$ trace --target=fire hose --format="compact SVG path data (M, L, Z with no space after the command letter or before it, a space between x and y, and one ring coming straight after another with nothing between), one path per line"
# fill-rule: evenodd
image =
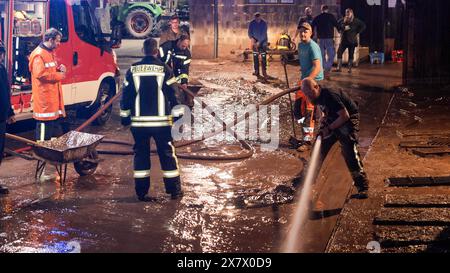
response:
M214 156L177 153L178 158L197 160L243 160L252 157L254 153L254 148L244 140L240 140L237 136L237 133L233 130L230 127L238 124L246 119L247 115L250 116L254 114L258 110L260 106L268 105L274 101L288 94L298 91L301 87L295 87L283 91L275 95L268 98L256 106L256 108L251 112L238 118L231 124L226 124L223 120L216 116L206 103L200 101L202 106L219 121L227 132L232 134L239 142L246 151L238 154L230 155L218 155ZM93 122L117 100L121 97L123 91L120 91L101 107L98 111L75 130L79 132L83 130ZM189 146L213 137L223 132L224 130L218 130L208 134L201 139L198 140L194 140L182 143L176 143L174 147L179 148ZM133 155L134 151L117 151L97 150L98 154L115 155ZM106 143L127 146L134 146L131 143L114 140L105 140L101 143ZM198 98L195 97L194 93L187 88L179 85L181 89L198 102ZM29 147L14 151L14 154L18 154L31 148ZM151 152L156 153L156 149L152 149Z
M221 156L217 155L212 156L210 155L201 155L177 153L178 157L183 159L200 160L221 160L225 161L246 159L252 157L254 153L254 148L245 141L238 139L236 132L230 129L231 125L236 125L245 120L249 116L253 115L258 110L260 106L268 105L274 101L288 94L298 91L301 87L296 87L288 89L268 98L256 106L253 111L236 119L232 124L226 124L223 120L216 116L215 117L222 125L225 130L233 135L240 143L246 151L238 154ZM205 135L202 139L189 141L182 143L176 143L174 147L180 148L192 145L213 137L223 132L223 130L219 130ZM98 150L98 154L117 155L132 155L135 153L131 151L112 151ZM133 144L125 142L113 140L105 140L101 143L117 144L115 145L133 146ZM195 100L199 102L192 91L179 85L180 88ZM201 104L211 115L213 112L205 102L200 101ZM152 149L151 152L156 154L156 150ZM107 105L105 105L105 109L107 109ZM95 120L95 115L92 119Z

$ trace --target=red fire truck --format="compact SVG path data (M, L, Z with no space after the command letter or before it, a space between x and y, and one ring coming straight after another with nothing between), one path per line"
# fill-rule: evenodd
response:
M7 50L6 65L10 78L12 94L12 104L18 120L28 119L32 117L32 100L30 74L28 67L28 56L40 43L46 29L53 27L61 31L63 35L61 45L55 52L58 63L63 64L67 67L67 77L62 83L65 105L68 110L74 109L81 113L89 115L104 105L117 92L120 74L116 57L111 44L102 32L99 21L90 2L85 0L0 0L0 38ZM103 125L111 116L112 108L111 108L96 120L97 124Z

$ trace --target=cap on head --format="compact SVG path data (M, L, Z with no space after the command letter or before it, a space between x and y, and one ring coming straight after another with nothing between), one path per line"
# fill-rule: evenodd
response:
M58 36L62 37L62 33L58 30L54 28L49 28L51 29L46 30L44 34L44 41L55 40L57 36Z
M309 23L305 22L300 25L300 29L306 29L312 31L312 27Z
M254 15L255 18L260 18L261 17L261 13L259 12L255 12Z

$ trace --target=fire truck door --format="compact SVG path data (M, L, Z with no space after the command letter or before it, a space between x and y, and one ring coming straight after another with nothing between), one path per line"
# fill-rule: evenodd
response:
M67 10L66 1L51 0L49 3L49 10L48 14L49 18L49 26L58 29L62 34L61 43L55 53L57 60L58 65L62 64L66 66L67 70L66 78L63 80L62 85L65 106L75 104L74 97L75 90L73 90L74 86L73 82L74 76L74 72L73 68L74 64L73 39L69 32L69 23Z
M100 25L96 19L93 8L89 4L89 2L81 0L77 3L73 1L72 8L73 19L75 33L74 34L75 37L73 45L73 49L78 58L78 63L74 67L74 71L76 74L74 83L76 86L76 100L80 102L92 102L96 100L100 84L99 80L104 72L105 64L105 56L102 52L101 46L99 40L101 33Z

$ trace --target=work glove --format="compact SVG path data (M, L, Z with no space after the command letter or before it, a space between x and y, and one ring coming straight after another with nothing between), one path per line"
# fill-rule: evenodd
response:
M191 110L186 106L181 104L176 106L172 109L172 114L174 123L175 123L183 117L186 112Z
M323 139L327 139L331 137L333 133L332 129L331 131L328 124L326 123L322 123L320 127L319 134L317 135L322 136Z

